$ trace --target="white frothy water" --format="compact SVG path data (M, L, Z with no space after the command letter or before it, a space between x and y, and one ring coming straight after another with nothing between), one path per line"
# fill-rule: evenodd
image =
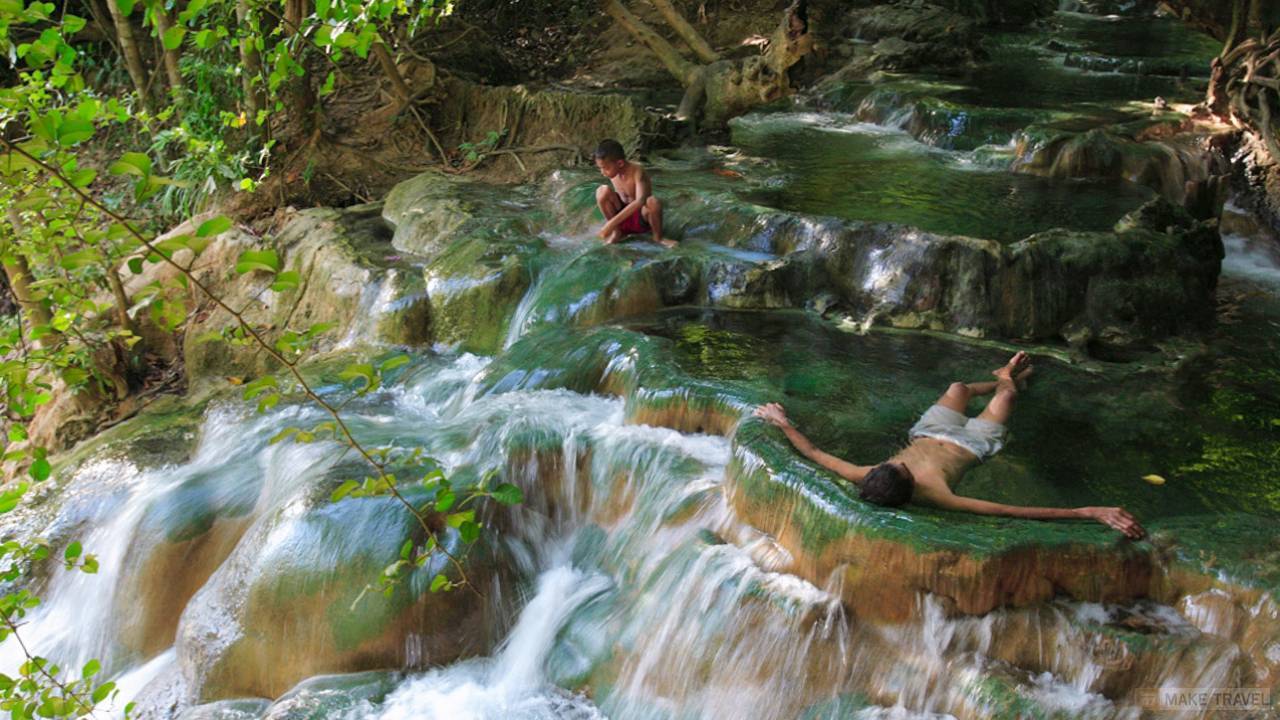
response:
M361 707L352 712L351 717L384 720L438 719L445 720L542 720L562 719L585 720L602 717L586 699L563 692L548 683L542 668L556 635L569 613L594 596L608 589L611 583L602 575L585 573L565 564L560 564L543 573L538 580L537 591L522 611L519 620L495 658L461 663L414 678L392 693L379 708Z
M1225 256L1222 262L1222 274L1250 280L1273 289L1280 289L1280 247L1268 239L1256 239L1234 234L1227 234L1222 237L1225 250Z
M91 659L99 660L107 676L138 661L136 654L122 649L121 627L136 619L140 611L135 599L119 589L132 587L139 574L135 553L160 541L142 521L148 514L183 513L182 508L164 508L156 503L186 483L209 474L222 475L228 484L254 483L263 475L247 470L260 462L253 453L246 453L246 438L268 438L267 429L281 417L243 419L242 409L223 406L211 411L193 458L182 465L140 470L127 460L109 456L89 461L78 470L65 494L71 503L84 502L87 532L74 538L81 543L84 553L96 555L100 569L94 574L58 567L53 571L41 605L28 614L20 634L32 654L53 658L76 671ZM19 644L11 640L0 646L0 672L10 673L26 658ZM54 548L54 558L61 555L62 547ZM265 441L253 440L259 448Z
M471 659L411 676L384 698L343 707L350 720L433 718L540 720L613 718L694 717L718 720L793 718L859 693L876 692L856 718L926 718L974 709L967 689L998 672L1002 635L1017 636L1018 622L1029 621L1048 636L1046 647L1080 645L1080 625L1113 623L1115 609L1086 605L1034 615L1004 610L979 618L948 618L939 601L923 599L919 621L885 629L851 620L841 602L839 570L828 587L818 587L786 572L793 558L737 518L722 489L731 449L727 438L627 423L624 400L549 388L487 394L475 379L489 361L467 354L423 370L354 412L365 431L425 445L450 473L511 469L510 455L532 436L537 450L514 470L527 495L502 538L532 591L505 640L491 657ZM141 509L199 472L214 473L223 482L261 481L256 514L274 508L281 537L293 537L291 508L306 512L295 485L333 460L332 447L248 445L245 437L268 437L280 423L299 424L297 407L262 417L213 412L195 458L180 466L122 475L86 543L104 559L103 574L92 580L118 584L126 546L155 540L137 537ZM1126 716L1093 689L1105 670L1084 652L1056 649L1035 668L1011 681L1023 699L1069 713ZM90 657L114 648L110 612L75 616L85 592L77 576L59 577L48 592L50 625L96 630L65 638L63 657ZM132 694L181 661L182 646L151 659L122 656L113 671ZM1206 655L1206 672L1185 682L1209 682L1229 671L1230 655ZM421 662L420 638L406 637L406 667ZM218 657L217 643L235 641L232 635L200 640L205 657ZM222 605L242 603L245 585L229 583ZM591 700L574 692L605 673ZM32 638L56 639L35 617ZM266 552L274 535L266 534L251 551ZM627 357L620 354L610 371L626 372ZM76 482L93 479L90 463ZM211 581L201 593L223 588Z

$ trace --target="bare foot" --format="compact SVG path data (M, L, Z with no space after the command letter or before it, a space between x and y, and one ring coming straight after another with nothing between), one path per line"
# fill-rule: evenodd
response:
M674 240L663 238L657 239L654 241L667 248L674 248L678 246L679 242Z
M614 233L610 234L610 236L604 240L604 244L609 245L615 244L621 241L622 237L621 232L615 231Z
M1028 362L1024 370L1015 376L1014 380L1020 390L1025 389L1029 378L1034 372L1034 366Z
M1015 377L1020 377L1030 366L1030 357L1024 352L1019 351L1010 359L1006 365L992 372L992 374L999 379L1014 382Z

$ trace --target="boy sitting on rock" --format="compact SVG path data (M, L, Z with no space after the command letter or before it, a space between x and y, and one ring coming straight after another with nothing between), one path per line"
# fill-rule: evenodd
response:
M597 203L606 221L598 234L608 244L617 243L626 235L651 233L653 241L668 247L674 247L677 243L662 236L662 204L652 193L650 178L642 166L626 159L623 147L615 139L602 140L594 153L594 163L611 184L598 186L596 194Z
M781 405L772 403L758 407L753 414L780 428L794 447L805 457L860 487L860 498L876 504L897 507L913 499L941 508L980 514L1047 520L1088 519L1107 525L1136 540L1146 533L1133 516L1120 507L1055 508L1014 506L957 495L950 488L973 464L986 460L1002 449L1019 387L1033 371L1027 354L1019 351L1006 365L994 371L995 381L953 384L910 430L910 445L888 460L876 466L859 466L822 451L791 425ZM995 393L982 414L970 419L965 413L971 397Z

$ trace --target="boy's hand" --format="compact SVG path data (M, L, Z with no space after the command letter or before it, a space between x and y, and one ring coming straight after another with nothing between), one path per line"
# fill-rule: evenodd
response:
M783 407L778 403L770 403L757 407L754 411L753 415L762 419L771 424L781 428L791 427L791 425Z
M1085 507L1078 510L1084 516L1122 532L1131 539L1140 539L1145 535L1145 531L1134 517L1122 508L1118 507Z

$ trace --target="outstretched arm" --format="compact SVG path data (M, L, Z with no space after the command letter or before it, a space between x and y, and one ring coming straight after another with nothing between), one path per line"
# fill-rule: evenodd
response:
M942 508L979 514L1045 520L1074 519L1090 519L1113 528L1134 539L1140 539L1145 535L1145 531L1134 517L1122 508L1112 507L1055 508L1014 506L951 494L929 496L928 501Z
M645 170L640 167L635 186L635 197L607 221L599 233L600 237L606 237L611 234L627 219L644 207L651 193L650 181Z
M860 466L843 460L821 450L791 424L780 404L770 403L756 408L754 415L763 419L767 422L780 428L796 450L812 461L853 483L860 483L872 468L868 466Z

